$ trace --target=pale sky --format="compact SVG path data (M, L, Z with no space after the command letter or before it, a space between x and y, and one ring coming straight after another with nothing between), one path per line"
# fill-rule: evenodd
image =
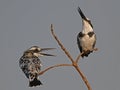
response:
M48 53L56 54L56 57L41 57L40 59L43 65L42 70L49 66L62 63L71 63L61 50L52 36L50 32L50 26L51 22L54 25L56 34L64 45L68 50L74 59L79 54L79 50L77 46L77 34L81 31L82 27L81 18L77 10L78 5L87 17L91 20L94 27L94 30L97 36L97 40L96 47L100 50L91 54L90 54L88 58L81 59L79 63L80 68L86 76L93 90L120 90L120 62L119 58L120 52L120 35L119 37L120 31L119 27L120 25L120 0L0 0L0 56L1 60L0 61L0 90L33 90L33 88L28 88L28 80L23 73L19 67L19 59L22 55L25 50L34 45L40 46L41 48L48 47L56 48L56 50L51 51ZM88 90L85 85L78 73L73 67L60 67L51 70L40 76L40 79L43 85L39 87L34 87L34 90Z

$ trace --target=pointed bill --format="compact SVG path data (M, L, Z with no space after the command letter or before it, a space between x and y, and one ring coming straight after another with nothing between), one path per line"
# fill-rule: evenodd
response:
M85 16L80 8L81 7L78 7L78 11L83 20L87 21L91 26L93 29L93 26L90 20Z
M81 7L78 7L78 11L80 15L82 18L82 19L87 20L87 19L80 8Z
M48 54L44 53L40 53L41 55L46 56L55 56L57 55Z
M57 49L55 48L41 48L40 52L50 50Z

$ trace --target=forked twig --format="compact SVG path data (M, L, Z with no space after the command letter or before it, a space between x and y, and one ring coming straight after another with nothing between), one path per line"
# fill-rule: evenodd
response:
M75 61L70 54L62 44L55 34L54 31L52 23L51 25L51 32L53 36L57 42L58 44L67 56L70 60L72 63L73 64L59 64L51 66L40 72L39 75L41 75L48 71L48 70L52 69L56 67L65 66L73 66L82 78L82 79L86 85L88 89L88 90L92 90L92 89L87 79L80 69L80 67L78 65L78 61L79 61L82 54L84 54L84 52L79 54L77 58L76 59ZM96 51L99 49L96 48L92 51Z
M76 60L77 61L74 61L69 53L64 47L59 40L55 34L53 29L53 25L51 23L51 32L53 36L57 42L58 44L68 57L71 61L72 62L72 66L77 70L79 74L82 78L82 79L86 85L88 89L88 90L92 90L92 89L87 79L78 66L78 61L83 53L79 54Z

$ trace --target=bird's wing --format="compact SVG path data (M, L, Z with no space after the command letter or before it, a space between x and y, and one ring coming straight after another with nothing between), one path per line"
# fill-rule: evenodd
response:
M38 57L34 57L30 58L21 57L19 61L19 65L22 70L26 76L28 78L29 78L29 74L32 73L39 73L41 68L41 62L39 58Z
M95 47L96 41L97 37L96 39L96 33L95 36L95 40L93 44L93 49Z
M82 49L81 45L80 38L83 37L82 32L80 32L77 36L77 41L78 47L81 53L82 53Z
M30 62L28 58L21 57L19 61L19 65L22 70L25 74L28 79L29 77L29 67L28 69L29 65Z

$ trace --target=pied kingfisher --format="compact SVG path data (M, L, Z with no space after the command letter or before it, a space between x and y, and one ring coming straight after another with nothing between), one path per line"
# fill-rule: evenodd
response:
M92 51L93 53L94 46L95 48L96 40L96 36L93 30L93 26L90 20L86 17L85 16L80 8L81 7L78 7L78 11L82 19L82 30L77 36L77 41L78 47L81 53L83 52L82 57L83 59L84 56L88 57L88 56Z
M39 73L42 65L40 60L39 57L40 56L54 56L54 55L42 53L42 51L55 49L53 48L40 48L37 46L33 46L27 50L22 54L24 55L20 58L19 63L19 65L22 70L26 76L29 80L29 85L30 87L35 86L42 85L41 81L38 79Z

